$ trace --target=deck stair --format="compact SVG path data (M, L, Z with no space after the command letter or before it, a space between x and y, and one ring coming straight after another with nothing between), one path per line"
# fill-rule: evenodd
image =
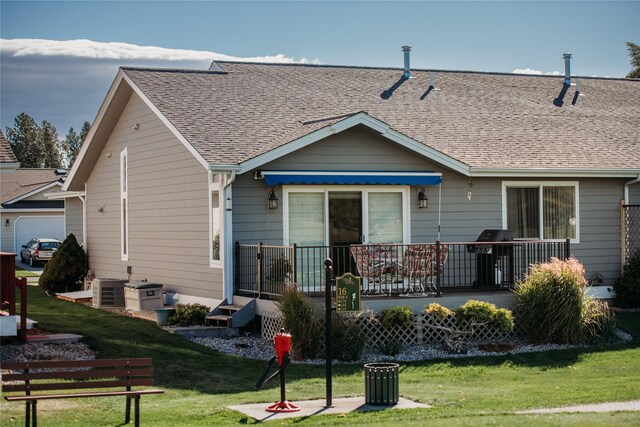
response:
M251 300L250 302L244 305L222 304L213 309L206 317L207 324L213 326L223 326L231 328L239 328L244 326L254 318L256 313L256 304L255 300Z

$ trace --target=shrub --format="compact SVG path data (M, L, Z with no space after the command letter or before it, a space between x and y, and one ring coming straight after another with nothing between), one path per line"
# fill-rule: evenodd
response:
M516 291L518 299L517 307L518 321L528 339L533 342L580 343L594 338L593 334L598 334L602 331L608 329L611 319L605 306L595 303L593 299L585 297L584 289L587 284L584 274L584 267L574 257L564 261L552 258L551 262L532 266L524 282L520 283Z
M442 320L449 316L453 315L454 313L453 311L437 303L432 303L423 308L423 313L429 314L435 317L440 320Z
M383 310L381 313L381 320L382 324L385 328L389 328L400 327L400 328L407 327L411 324L413 317L413 312L410 307L404 306L396 306Z
M174 307L174 311L168 319L166 325L171 326L188 326L205 325L207 314L211 311L210 308L201 304L195 303L193 304L176 304Z
M358 320L358 316L347 313L338 313L334 312L332 318L332 345L333 355L337 360L346 361L356 361L360 359L368 339L366 334Z
M497 328L501 333L508 333L512 331L514 326L513 316L511 311L503 308L498 309L494 304L482 301L470 300L455 310L457 320L460 321L466 320L475 321L479 323L486 323Z
M86 273L86 267L87 259L85 253L78 243L75 237L71 232L55 252L50 260L45 266L42 274L39 280L39 286L43 288L50 294L79 291L82 287L82 281Z
M636 308L640 307L640 250L638 250L630 258L624 267L622 275L614 282L613 289L615 293L615 296L613 301L616 306L627 308Z
M306 296L294 286L289 286L283 293L281 298L275 303L283 317L283 326L286 332L292 334L292 346L291 351L293 359L307 359L316 358L319 352L323 331L322 327L316 319L313 306Z
M389 337L389 338L380 350L384 355L395 356L401 352L402 348L402 343L398 338L394 337Z
M272 282L278 283L282 283L289 279L293 271L293 267L291 261L283 255L279 255L271 259L270 263L269 272L269 277Z

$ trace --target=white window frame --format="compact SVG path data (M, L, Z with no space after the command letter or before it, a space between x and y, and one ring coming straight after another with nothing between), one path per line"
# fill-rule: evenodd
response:
M320 185L285 185L283 188L283 244L286 246L290 244L289 227L289 193L324 193L324 244L328 246L329 238L329 231L327 225L329 222L329 200L328 196L329 192L362 192L362 226L365 244L369 242L369 233L368 226L369 222L368 201L368 197L370 193L394 192L402 194L403 236L403 244L407 244L411 243L410 199L410 186L370 186L348 185L339 186L335 185L324 186Z
M223 268L225 253L223 219L224 221L224 207L223 203L224 201L222 187L219 182L215 182L216 175L212 174L209 180L209 195L208 199L209 213L209 260L211 268ZM219 218L220 248L220 259L216 260L213 259L213 246L212 244L214 235L213 224L213 213L212 211L213 207L212 200L214 191L218 193Z
M543 240L544 225L543 190L544 187L574 187L575 191L575 211L576 229L575 238L570 239L571 244L576 244L580 243L580 212L579 181L502 181L502 225L503 229L507 229L507 188L537 188L539 197L539 234L538 239ZM522 238L517 240L532 240Z
M120 230L121 250L121 260L128 261L129 257L129 217L130 207L128 199L128 190L130 184L128 180L128 148L126 147L120 152L120 202L121 224ZM126 213L123 208L123 200L126 205Z

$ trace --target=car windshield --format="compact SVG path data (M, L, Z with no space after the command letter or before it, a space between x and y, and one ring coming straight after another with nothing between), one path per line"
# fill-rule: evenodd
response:
M60 245L60 242L41 242L40 245L40 250L57 250Z

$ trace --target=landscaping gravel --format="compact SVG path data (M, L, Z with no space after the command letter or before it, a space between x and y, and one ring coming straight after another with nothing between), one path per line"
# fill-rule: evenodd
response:
M88 360L95 359L95 353L85 344L80 343L60 344L51 344L28 343L24 344L2 345L0 348L0 362L19 362L39 360L56 360L60 359L69 360Z
M361 360L353 363L365 363L381 361L409 362L433 359L470 357L483 356L494 356L502 354L514 354L547 351L582 347L578 346L553 344L535 345L519 341L508 342L508 347L513 347L509 350L496 352L479 349L482 343L477 342L469 344L467 352L463 354L447 352L438 345L416 345L402 350L400 354L393 356L384 355L374 351L366 351ZM274 356L273 344L258 337L222 338L209 338L197 337L190 340L199 344L227 354L261 360L267 360ZM293 363L324 364L324 359L312 359L314 360L293 361Z

